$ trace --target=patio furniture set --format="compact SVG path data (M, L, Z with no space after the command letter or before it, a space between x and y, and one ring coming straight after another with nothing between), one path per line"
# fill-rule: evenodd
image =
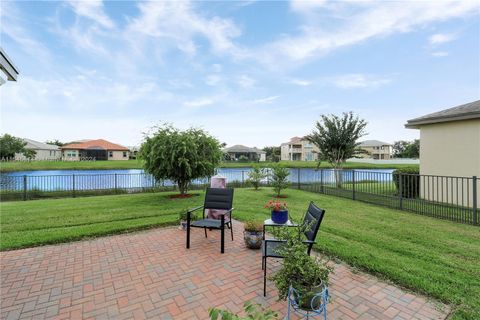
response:
M234 189L226 188L207 188L204 204L187 211L186 241L186 248L190 249L190 238L191 228L203 228L206 238L208 237L207 230L220 230L220 250L222 254L225 252L225 228L230 229L231 237L233 242L233 227L232 218ZM277 228L281 227L296 228L304 227L302 231L305 239L303 241L307 254L310 255L313 246L322 221L326 211L318 207L311 201L301 224L294 223L289 219L284 223L278 223L270 219L265 220L263 224L263 237L261 246L262 258L263 282L263 295L266 296L267 273L267 259L272 258L281 259L285 258L281 252L281 248L286 245L286 240L280 239L265 239L266 228ZM309 307L307 308L299 303L301 293L296 289L291 286L288 293L288 308L287 319L290 319L290 314L292 310L307 318L314 316L323 316L325 320L327 316L326 304L329 298L327 286L321 291L309 298ZM192 214L198 210L202 210L202 218L192 222ZM212 215L212 212L217 213Z

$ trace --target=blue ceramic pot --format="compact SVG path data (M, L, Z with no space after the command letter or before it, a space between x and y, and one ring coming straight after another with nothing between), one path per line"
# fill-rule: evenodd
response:
M288 220L288 210L281 210L279 211L272 211L271 214L271 219L274 223L279 224L285 224Z

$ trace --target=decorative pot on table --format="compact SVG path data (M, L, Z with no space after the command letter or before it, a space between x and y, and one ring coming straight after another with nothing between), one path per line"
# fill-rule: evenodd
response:
M280 210L278 211L272 211L271 214L271 219L274 223L279 224L285 224L288 220L288 210Z
M244 231L244 240L247 247L247 248L254 249L260 249L262 243L263 237L263 232L261 231Z

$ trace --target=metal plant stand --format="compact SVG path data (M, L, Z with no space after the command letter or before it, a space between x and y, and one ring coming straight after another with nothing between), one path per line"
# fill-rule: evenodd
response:
M319 319L322 315L324 320L327 320L327 304L329 301L329 296L328 287L325 286L322 291L314 295L310 300L310 309L307 310L302 308L299 304L299 301L301 301L302 296L299 291L290 286L288 294L288 310L286 318L288 320L290 320L292 312L297 314L297 315L301 316L301 319L307 319L319 317Z

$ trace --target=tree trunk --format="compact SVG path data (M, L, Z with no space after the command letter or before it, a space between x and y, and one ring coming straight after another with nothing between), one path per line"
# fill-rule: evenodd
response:
M181 195L182 194L183 195L187 193L188 187L188 182L180 181L179 180L177 184Z

